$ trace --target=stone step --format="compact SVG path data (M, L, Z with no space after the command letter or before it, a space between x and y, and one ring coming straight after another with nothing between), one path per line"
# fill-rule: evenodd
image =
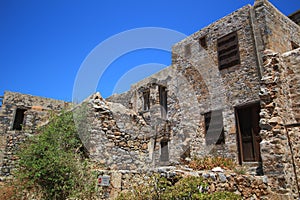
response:
M244 162L243 161L242 166L246 167L248 172L249 172L249 174L258 176L263 175L262 163L260 162Z

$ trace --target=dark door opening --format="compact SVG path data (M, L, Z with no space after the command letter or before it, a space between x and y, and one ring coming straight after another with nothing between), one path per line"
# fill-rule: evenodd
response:
M168 145L168 141L164 140L160 142L161 147L161 151L160 160L161 162L165 162L169 161L169 152Z
M144 101L143 110L146 111L150 110L150 90L145 90L143 93L143 99Z
M24 119L24 114L26 110L27 109L23 109L17 108L16 110L13 126L13 130L22 130L22 127Z
M239 151L239 158L240 164L243 162L257 162L261 161L260 146L261 138L259 134L260 129L259 124L259 117L260 107L259 103L256 103L249 105L238 108L236 108L236 119L238 131L237 137L238 141Z

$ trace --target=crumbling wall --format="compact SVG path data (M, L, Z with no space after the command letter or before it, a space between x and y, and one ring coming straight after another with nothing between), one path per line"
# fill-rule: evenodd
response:
M132 86L133 95L131 100L134 110L139 113L145 118L151 117L149 122L153 135L154 155L155 163L161 165L178 164L181 158L190 157L191 140L196 136L198 125L199 127L200 114L198 102L194 93L192 86L188 84L186 78L180 74L178 72L172 65L156 74L145 79L137 83ZM165 119L161 114L161 109L159 93L159 88L161 85L167 89L167 114ZM160 142L164 140L168 142L169 161L164 163L160 161L161 146ZM144 89L150 89L150 101L151 103L149 111L143 111L143 101L142 94Z
M119 103L123 105L127 108L131 109L132 107L131 101L130 101L132 97L132 95L133 95L131 90L128 91L120 94L114 94L107 98L105 99L110 102Z
M110 169L123 169L132 170L152 167L152 161L149 155L150 147L149 142L151 137L150 134L150 128L146 123L141 116L139 116L133 111L128 109L121 104L108 102L103 99L99 93L96 93L88 98L75 108L74 109L74 118L78 129L79 135L92 160L96 161Z
M264 172L270 180L272 190L276 193L294 197L295 198L299 198L299 170L300 164L299 159L300 151L299 153L300 142L299 138L300 134L299 129L299 111L300 93L299 88L300 84L299 71L299 67L300 49L298 49L281 55L272 51L265 51L263 73L260 96L261 100L260 125L262 129L260 133L262 138L261 147L261 152Z

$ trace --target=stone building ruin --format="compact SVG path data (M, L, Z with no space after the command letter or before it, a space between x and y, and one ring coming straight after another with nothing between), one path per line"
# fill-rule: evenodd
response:
M15 165L15 161L17 160L15 153L18 149L18 145L28 136L34 134L39 126L46 124L50 116L51 112L58 112L65 108L69 106L70 104L63 101L29 95L6 91L2 99L2 103L0 111L0 164L1 170L0 174L5 176L10 174L12 169L14 169Z
M98 161L113 170L145 170L160 166L179 165L181 160L207 156L222 156L231 158L241 165L248 166L249 174L266 176L274 193L290 195L294 198L300 197L300 98L300 40L299 11L287 17L266 0L256 0L253 6L247 5L194 33L173 46L171 66L131 86L130 90L122 94L115 94L105 100L99 93L93 94L74 108L74 113L84 113L84 120L75 122L82 125L78 132L89 138L85 142L91 158ZM33 134L36 126L44 123L47 118L47 109L57 111L70 105L65 102L9 92L5 92L0 113L0 130L1 144L0 161L2 174L8 174L13 165L13 150L9 149L15 146L27 131ZM24 132L23 127L30 127Z

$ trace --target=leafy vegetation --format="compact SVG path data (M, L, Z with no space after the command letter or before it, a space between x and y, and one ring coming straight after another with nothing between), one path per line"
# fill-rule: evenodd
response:
M58 116L52 116L48 125L41 128L38 135L29 138L22 147L18 155L19 157L19 169L17 173L18 180L23 183L22 191L33 191L32 188L40 193L44 199L64 199L72 197L92 199L95 184L92 180L96 180L89 167L91 166L85 158L83 151L83 147L78 136L71 112L63 112Z

